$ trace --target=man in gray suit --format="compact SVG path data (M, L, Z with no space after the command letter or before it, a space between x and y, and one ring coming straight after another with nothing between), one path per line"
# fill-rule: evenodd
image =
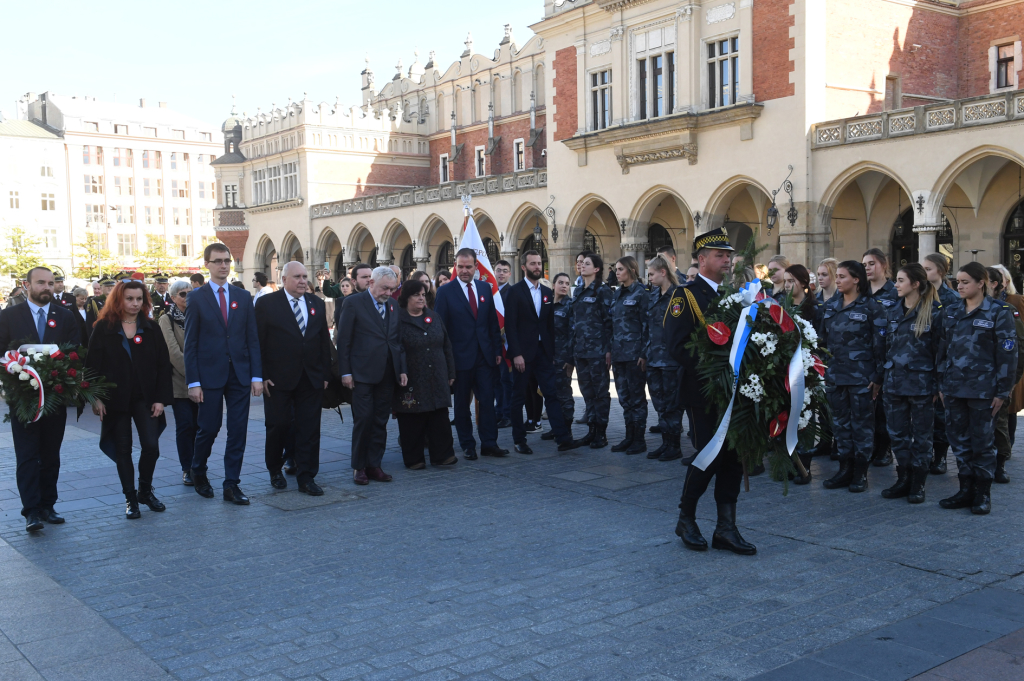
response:
M407 386L404 351L398 336L399 320L392 294L399 286L397 275L387 267L378 267L372 271L370 286L367 290L347 298L341 314L337 339L338 361L343 384L353 390L352 411L354 419L351 456L355 484L367 485L371 479L380 482L389 482L393 477L382 470L381 465L387 438L387 426L395 384Z

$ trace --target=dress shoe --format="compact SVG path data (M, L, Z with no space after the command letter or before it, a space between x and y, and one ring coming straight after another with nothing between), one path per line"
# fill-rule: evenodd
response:
M502 429L511 427L512 424L510 419L506 417L502 417L497 423L497 428Z
M533 454L532 448L525 442L521 443L514 444L515 451L521 454L529 455Z
M126 494L126 503L125 518L129 520L141 518L141 514L138 501L137 491L133 490L132 492Z
M148 506L153 512L162 512L166 510L166 506L156 497L151 483L147 483L140 480L139 484L138 497L139 502Z
M284 473L288 475L294 475L297 473L297 469L295 465L294 460L288 459L284 461Z
M358 469L353 471L353 482L358 485L369 485L369 480L366 474L365 469Z
M555 439L555 434L553 430L550 430L543 433L540 437L541 440L545 440L550 441Z
M270 473L270 478L271 484L274 489L282 490L287 488L287 481L284 475L281 471L274 471Z
M580 445L579 441L575 440L570 437L570 438L558 444L557 451L561 452L574 450L578 448Z
M54 511L52 507L50 508L45 508L40 510L40 518L45 522L51 524L65 524L65 519Z
M652 433L660 434L662 431L660 425L656 424L654 425L653 425L649 428L649 432Z
M582 418L578 419L573 423L581 425L589 423L588 422L585 416Z
M508 450L494 446L482 447L480 452L482 456L494 457L498 458L505 457L509 454Z
M194 486L193 478L190 471L183 471L182 476L182 484L186 486Z
M410 470L425 470L426 466L425 462L419 462L406 467Z
M449 466L458 463L458 458L454 455L453 455L441 463L434 465L443 466Z
M683 541L684 545L688 549L696 551L706 551L708 547L706 540L702 535L695 519L697 500L692 500L684 497L682 500L680 513L675 532Z
M31 533L39 531L43 529L44 525L38 512L34 510L27 512L26 519L26 531Z
M311 496L322 496L324 493L323 489L312 480L305 483L299 483L298 489L301 492Z
M367 467L365 470L367 479L379 482L388 482L392 481L393 477L385 472L379 467Z
M249 499L243 494L238 485L229 485L223 489L223 497L225 501L231 502L237 505L249 505L250 503Z
M464 450L464 459L471 461L478 459L478 455L474 446Z
M712 549L728 550L740 555L756 555L756 547L741 536L735 523L736 513L736 503L718 503L718 523L714 532L712 542Z
M194 488L197 493L205 498L214 498L214 492L212 487L206 474L193 470L191 476L194 482Z

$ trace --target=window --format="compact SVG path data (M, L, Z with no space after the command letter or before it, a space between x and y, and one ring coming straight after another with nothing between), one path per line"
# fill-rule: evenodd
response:
M726 39L707 43L708 57L708 108L714 108L730 106L736 103L739 76L738 69L738 61L739 41L738 36Z
M476 177L484 177L486 174L486 162L485 147L479 146L475 148L475 165Z
M135 234L117 234L117 251L118 256L133 256L135 249Z
M164 225L164 209L161 207L157 207L157 215L158 225Z
M224 192L225 198L224 203L225 207L236 207L238 197L237 184L224 185Z
M592 122L592 129L598 130L607 128L611 123L612 110L611 95L611 70L606 70L591 74Z
M131 196L133 195L133 178L128 178L114 177L114 186L113 191L114 195Z
M253 174L253 200L256 205L260 205L266 201L266 169L255 170Z
M149 178L144 178L143 181L144 182L143 189L143 196L151 196L151 187L150 182L151 182Z
M191 225L190 213L190 209L186 208L184 211L185 217L185 225Z
M201 209L200 213L201 221L201 227L208 228L213 227L213 211L209 209Z
M185 140L184 130L176 130L172 129L172 137L176 139Z
M99 131L99 126L98 122L85 122L85 127L86 131L97 132Z
M115 130L115 134L124 135L128 135L128 126L121 124L115 124L114 126Z
M440 183L446 183L450 181L449 164L449 154L444 154L440 156L439 161Z
M114 207L115 211L115 222L118 224L134 224L134 206L129 206L127 211L124 206L118 205Z
M20 200L18 191L9 191L9 201L11 209L20 209Z
M293 199L299 197L298 188L298 164L295 162L284 164L284 174L286 198Z
M147 205L144 209L144 220L146 225L152 225L153 215L152 216L153 208Z
M104 205L87 204L85 207L86 215L86 223L100 223L104 222Z
M181 257L190 257L192 250L192 239L191 235L175 235L174 239L175 247L175 254Z
M647 76L647 59L642 59L638 61L638 78L639 120L647 120L648 79Z
M667 103L666 114L673 114L675 107L674 95L675 73L675 52L669 52L665 54L667 70L667 81L665 89Z
M189 182L185 181L171 180L171 191L170 196L173 198L188 198L188 188Z
M44 177L53 177L52 167L48 166L42 166L40 175Z
M52 193L41 193L41 210L46 211L51 211L55 210L55 195Z
M157 137L157 129L154 127L143 127L142 130L143 136L155 138Z
M1014 54L1014 44L997 46L996 63L996 88L1002 88L1013 87L1015 83Z
M158 179L156 181L156 195L158 196L162 196L162 180Z
M128 168L132 167L132 151L128 149L123 150L115 147L113 154L113 165L116 167L123 167Z
M181 209L177 208L172 208L172 224L176 226L181 226Z
M161 153L158 151L148 151L144 150L142 153L142 167L145 169L161 169L162 163Z
M103 164L103 151L102 147L92 146L85 145L87 146L83 146L83 164L88 165L92 164L101 165Z
M86 194L103 194L103 176L84 175L84 190Z
M201 139L204 141L212 141L212 134L207 132L202 132L201 134L200 132Z
M43 228L43 244L46 249L58 249L57 234L57 230L54 228Z
M201 180L198 184L198 198L202 199L206 197L205 187L206 183Z
M525 140L521 139L516 139L513 144L514 156L514 171L520 171L525 170Z
M176 152L172 152L170 156L170 170L177 170L177 156Z

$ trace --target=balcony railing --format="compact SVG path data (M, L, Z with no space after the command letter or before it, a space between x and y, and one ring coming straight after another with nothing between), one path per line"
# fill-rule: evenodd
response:
M812 128L812 144L815 149L958 129L1001 123L1016 120L1024 120L1024 90L1015 90L1010 92L951 101L888 112L860 116L815 124Z

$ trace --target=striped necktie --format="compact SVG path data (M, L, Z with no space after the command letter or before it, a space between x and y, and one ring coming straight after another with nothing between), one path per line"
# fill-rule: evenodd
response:
M301 335L304 335L306 330L306 326L301 308L299 306L298 299L293 299L292 302L295 319L296 319Z
M375 302L375 306L376 305L381 316L382 320L386 321L385 312L386 314L386 304Z

